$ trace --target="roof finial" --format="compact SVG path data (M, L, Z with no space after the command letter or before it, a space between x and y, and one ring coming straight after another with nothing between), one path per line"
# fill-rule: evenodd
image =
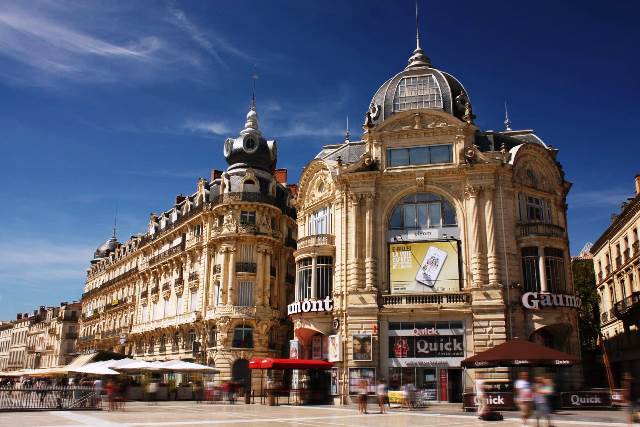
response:
M406 69L417 67L431 67L431 63L429 58L425 55L420 45L419 26L419 21L418 0L415 1L416 23L416 48L413 53L408 62Z
M349 117L347 114L346 121L346 128L345 139L345 143L350 142L350 138L349 121Z
M252 76L252 98L251 105L250 109L254 111L256 110L256 100L255 95L256 81L259 77L255 71L254 69L254 72Z
M113 233L112 237L115 241L116 237L117 223L117 219L118 209L116 205L114 220Z
M504 104L505 108L505 118L504 123L505 127L505 131L512 131L511 124L512 124L510 120L508 114L507 103L505 100Z
M415 2L415 6L416 34L416 50L420 49L420 45L419 26L419 20L418 5L418 1L416 0Z

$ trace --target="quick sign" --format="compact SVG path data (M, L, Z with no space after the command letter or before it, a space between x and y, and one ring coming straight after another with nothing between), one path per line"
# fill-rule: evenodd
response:
M493 409L500 410L506 410L515 409L515 403L512 393L500 392L490 392L485 394L485 403ZM466 393L463 397L463 408L472 410L477 408L481 402L479 398L473 393Z
M521 301L524 308L531 309L537 309L551 307L559 307L580 308L582 304L581 300L578 296L559 294L544 293L532 292L527 292L522 295Z
M328 295L324 300L308 299L301 301L297 301L288 305L287 307L288 315L300 313L332 311L333 307L333 301Z
M389 337L389 357L402 359L405 358L441 358L464 357L464 335L428 335L426 336L395 336Z
M561 394L561 406L564 408L581 408L585 409L596 408L611 407L612 403L611 394L608 392L566 392Z

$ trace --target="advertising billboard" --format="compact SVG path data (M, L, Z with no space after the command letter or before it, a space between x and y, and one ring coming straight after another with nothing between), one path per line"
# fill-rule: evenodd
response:
M391 243L389 249L389 265L391 293L423 293L446 292L456 292L460 290L460 282L459 249L458 240L414 242Z

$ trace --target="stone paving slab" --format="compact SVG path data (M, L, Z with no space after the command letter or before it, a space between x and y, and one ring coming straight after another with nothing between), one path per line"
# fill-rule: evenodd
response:
M271 407L259 405L223 405L195 404L191 402L164 402L157 405L151 405L144 403L133 403L128 405L125 411L112 412L106 411L74 411L24 412L4 413L0 414L0 427L36 426L45 427L88 426L105 427L128 426L152 427L171 426L189 427L220 426L240 427L244 426L285 427L295 426L314 427L326 426L335 427L404 427L449 427L453 426L470 427L485 425L496 425L506 427L522 426L517 413L505 413L505 421L497 424L480 421L475 414L465 413L459 410L455 413L455 407L430 407L425 410L413 411L394 409L389 414L379 414L372 412L366 415L359 415L353 407L319 406L285 406ZM610 426L619 427L626 426L624 411L590 411L583 413L574 411L570 413L555 416L553 424L557 426L582 426L597 427ZM370 406L370 410L375 411L377 407ZM535 422L529 422L531 427L535 426Z

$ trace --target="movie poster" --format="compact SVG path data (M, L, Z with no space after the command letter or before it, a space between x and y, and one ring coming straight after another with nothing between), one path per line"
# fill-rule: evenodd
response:
M300 348L298 340L290 340L290 351L289 358L292 359L299 359L299 352Z
M353 361L372 361L372 334L354 334L352 337L352 343Z
M342 361L342 350L341 337L340 333L335 335L330 335L328 338L328 362L338 362Z

